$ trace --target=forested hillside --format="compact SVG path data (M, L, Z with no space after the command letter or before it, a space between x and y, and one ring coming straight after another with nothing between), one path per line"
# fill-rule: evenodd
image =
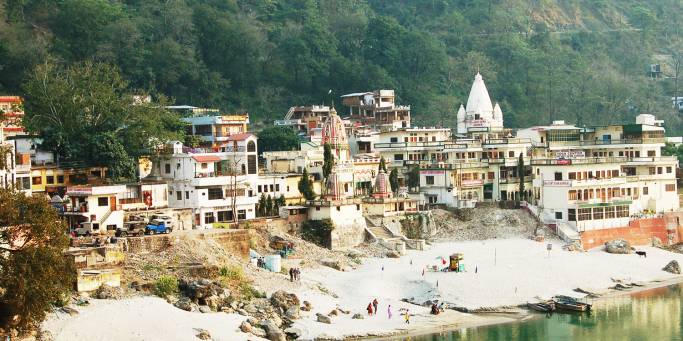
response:
M630 121L639 112L653 113L666 120L671 133L683 133L683 122L670 106L675 91L674 63L682 58L683 3L677 0L263 0L0 0L0 93L22 95L22 84L31 69L48 59L69 64L91 59L116 65L132 87L173 98L177 104L218 107L226 111L249 111L256 123L281 117L289 106L331 101L327 90L331 89L335 98L343 93L384 88L396 88L400 104L411 104L416 123L454 125L456 108L465 100L475 72L480 69L492 95L501 104L507 125L515 127L546 123L555 118L586 125ZM662 64L664 76L655 82L646 75L650 63Z

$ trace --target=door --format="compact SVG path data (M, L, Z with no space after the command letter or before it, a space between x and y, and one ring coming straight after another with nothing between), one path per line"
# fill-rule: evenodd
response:
M110 209L111 211L115 211L117 206L116 199L116 197L115 196L111 196L109 199L110 203Z

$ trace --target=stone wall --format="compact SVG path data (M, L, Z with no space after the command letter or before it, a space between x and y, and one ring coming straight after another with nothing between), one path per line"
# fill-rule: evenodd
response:
M334 229L331 233L331 249L336 249L356 246L364 242L366 226L364 219L360 221L356 220L352 220L346 223L335 223Z
M250 231L245 229L235 229L233 230L213 230L212 233L203 233L198 235L199 238L206 239L211 238L225 249L246 260L249 256L250 243Z
M616 239L624 239L629 241L634 246L653 244L653 238L658 238L663 245L667 245L679 242L680 229L676 223L675 216L666 216L662 217L632 220L627 227L603 229L581 232L580 235L582 243L584 249L588 249L603 245L605 242Z

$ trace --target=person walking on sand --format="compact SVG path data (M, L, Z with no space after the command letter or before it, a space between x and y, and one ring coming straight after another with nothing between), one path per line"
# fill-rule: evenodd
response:
M372 303L372 304L374 308L374 313L377 314L378 312L378 302L376 298L375 298Z
M388 319L391 319L392 317L391 305L388 305L388 309L387 311L388 315Z
M422 270L422 275L424 278L425 272L424 267Z
M405 322L406 324L410 324L410 316L409 311L410 310L406 309L405 316Z
M289 271L290 278L290 282L293 282L294 278L294 270L295 272L294 268L290 268Z
M373 309L372 302L370 302L367 307L366 309L367 309L369 317L370 315L371 317L373 313Z

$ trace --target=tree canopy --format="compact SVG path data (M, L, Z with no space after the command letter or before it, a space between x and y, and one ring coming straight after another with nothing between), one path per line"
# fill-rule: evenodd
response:
M300 140L296 132L289 127L279 126L272 126L262 129L258 134L258 145L259 153L271 151L282 151L299 150Z
M458 105L465 102L475 72L481 70L493 99L501 104L507 127L519 127L547 123L554 118L585 125L629 122L641 111L659 115L673 133L683 133L683 120L673 113L670 99L677 91L670 65L682 49L680 19L683 15L683 4L678 0L640 1L636 0L506 1L321 0L131 1L79 0L45 1L41 0L0 0L0 93L23 95L22 85L35 67L50 57L69 65L91 60L117 66L129 89L147 89L155 98L165 94L179 104L214 107L227 111L249 111L255 124L281 118L289 106L327 102L329 88L339 94L383 88L397 90L398 102L411 105L415 123L453 126ZM664 76L654 82L646 73L650 64L662 64Z
M163 108L166 99L161 98L157 103L149 103L138 99L147 97L143 93L137 97L129 90L127 81L122 78L117 68L108 64L87 62L65 67L49 62L37 66L30 74L23 86L24 94L26 98L26 113L23 121L26 129L41 136L43 147L54 152L62 162L76 162L108 167L112 179L129 179L134 177L138 157L146 154L166 140L180 138L183 126L177 115Z

